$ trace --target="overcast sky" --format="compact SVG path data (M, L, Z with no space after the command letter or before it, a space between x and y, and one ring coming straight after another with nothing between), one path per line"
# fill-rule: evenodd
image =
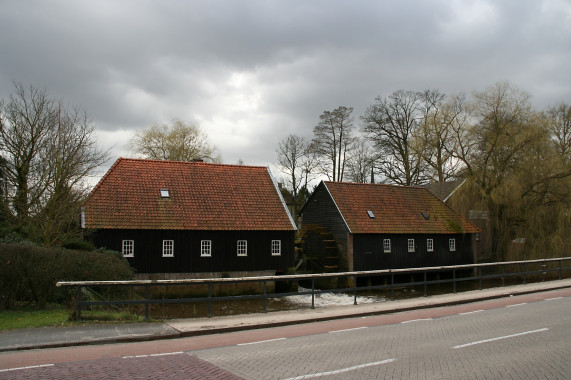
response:
M387 96L397 90L437 89L447 94L480 91L499 81L507 81L531 94L534 107L539 110L561 102L571 103L571 0L453 1L332 1L246 1L87 0L61 1L3 0L0 10L0 97L5 100L17 82L42 88L67 103L84 107L95 124L98 143L105 148L112 147L109 167L119 156L132 157L125 145L134 131L177 118L200 125L220 152L224 163L237 163L239 159L250 165L271 165L276 162L275 150L279 141L292 133L310 138L322 112L342 105L354 108L355 125L360 126L359 117L377 96Z

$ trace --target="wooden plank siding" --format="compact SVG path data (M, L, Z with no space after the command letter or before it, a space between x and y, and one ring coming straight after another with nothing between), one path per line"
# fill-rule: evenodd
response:
M294 247L295 231L196 231L174 230L99 230L95 232L94 242L97 246L121 252L123 240L134 240L134 257L126 258L132 266L136 268L139 273L178 273L250 271L271 270L278 272L284 272L294 265ZM174 240L174 257L162 257L162 240ZM201 257L201 240L211 240L211 257ZM237 256L237 244L237 240L247 240L247 256ZM281 240L281 256L272 256L271 248L272 240Z
M349 232L345 224L341 215L332 199L321 183L319 186L322 191L316 189L302 210L301 225L304 226L318 225L324 227L334 238L338 246L341 257L345 262L350 261L348 256L349 246ZM346 270L352 270L349 263Z
M473 256L471 250L471 234L434 235L414 234L395 235L357 234L353 236L354 252L354 271L368 270L439 266L468 264L473 263ZM385 253L383 247L383 239L391 239L391 252ZM415 252L408 252L408 239L415 239ZM449 247L449 239L455 239L456 251L450 252ZM433 252L427 252L427 239L433 239Z

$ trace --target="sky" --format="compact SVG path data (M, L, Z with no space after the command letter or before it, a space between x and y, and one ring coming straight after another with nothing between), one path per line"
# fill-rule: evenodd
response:
M378 96L385 97L398 90L437 89L447 95L482 91L500 81L506 81L531 94L534 108L541 110L559 103L571 103L571 0L443 0L363 1L309 0L259 1L237 0L218 1L172 0L68 0L2 0L0 16L0 98L6 100L16 82L44 89L51 95L67 104L82 107L95 125L95 137L102 149L110 149L108 165L101 168L101 175L119 157L135 157L126 145L135 131L178 119L200 126L220 153L224 163L270 166L278 177L276 150L278 143L290 134L311 138L322 113L342 106L353 107L354 125L360 129L360 117Z

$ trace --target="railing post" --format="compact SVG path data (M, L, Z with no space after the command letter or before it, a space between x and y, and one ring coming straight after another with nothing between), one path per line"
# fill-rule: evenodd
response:
M312 276L311 280L311 284L312 288L311 293L312 291L312 298L311 309L315 309L314 301L315 297L315 295L314 291L315 291L314 279Z
M456 293L456 268L453 268L453 293Z
M211 300L212 292L212 284L210 281L208 284L208 309L207 316L210 317L212 316L212 304Z
M391 300L394 301L394 273L391 272L393 271L390 271L391 275Z
M424 297L428 296L427 295L427 272L425 269L424 274Z
M355 276L353 276L354 286L354 305L357 305L357 277Z
M501 275L502 287L506 286L505 285L505 264L503 264L501 265L502 271L502 277Z
M480 267L478 267L478 272L479 286L479 290L482 290L482 268Z
M527 280L527 275L526 264L524 261L523 265L524 273L523 284L526 284Z
M545 280L546 268L546 264L545 259L542 264L542 282L546 281Z
M145 321L148 321L149 319L149 284L145 284Z
M77 321L81 320L81 285L78 285L77 288L77 310L76 319Z
M264 280L263 283L263 296L264 294L263 301L263 312L266 313L267 311L267 293L266 280ZM274 283L275 285L275 282Z
M559 263L559 280L563 279L562 278L562 261L560 258Z

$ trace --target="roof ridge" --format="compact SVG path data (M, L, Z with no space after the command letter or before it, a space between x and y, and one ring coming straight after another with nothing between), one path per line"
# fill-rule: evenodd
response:
M149 159L141 158L131 158L119 157L117 161L122 160L145 162L167 163L176 164L181 164L204 165L217 166L232 167L255 168L267 168L267 166L257 165L245 165L235 164L215 163L200 161L194 161L172 160Z
M337 184L349 185L364 186L382 186L387 187L404 188L421 189L425 189L423 186L419 185L403 185L395 184L373 183L364 183L352 182L330 181L323 181L324 183Z

